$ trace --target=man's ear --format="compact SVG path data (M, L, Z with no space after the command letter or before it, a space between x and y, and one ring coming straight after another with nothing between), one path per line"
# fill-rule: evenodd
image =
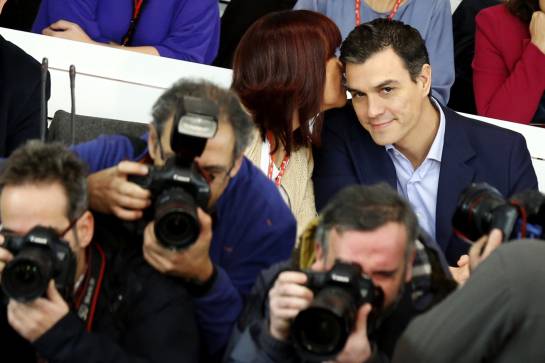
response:
M418 82L417 82L421 88L423 93L422 94L426 97L430 94L431 90L432 80L432 69L430 65L425 63L422 67L420 75L418 77Z
M239 170L240 170L244 156L242 153L236 160L233 167L230 172L229 177L231 178L235 177Z
M85 248L89 245L92 240L94 232L94 217L90 211L86 211L79 219L75 226L77 231L78 241L81 248Z
M161 157L159 150L159 137L157 133L157 131L155 127L152 123L149 124L148 143L148 152L151 158L154 160Z
M326 265L325 267L324 253L323 249L320 243L316 241L315 246L315 262L311 265L311 269L317 271L325 270Z

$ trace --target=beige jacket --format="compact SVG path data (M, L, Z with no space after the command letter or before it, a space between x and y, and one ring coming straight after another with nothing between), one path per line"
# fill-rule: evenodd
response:
M285 191L288 197L290 207L296 219L298 235L304 230L308 222L316 216L316 212L313 187L311 178L313 169L313 161L311 149L306 146L292 153L287 167L281 181L281 186ZM245 152L245 156L249 159L260 169L261 154L263 142L257 133L253 141L248 147Z

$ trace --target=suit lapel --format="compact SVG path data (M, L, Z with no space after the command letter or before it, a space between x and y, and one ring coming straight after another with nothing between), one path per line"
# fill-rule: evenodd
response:
M452 217L460 194L474 179L476 171L470 160L476 155L474 150L469 141L463 126L464 120L452 110L446 108L442 108L445 115L445 132L440 173L438 185L436 211L436 240L445 252L452 233Z

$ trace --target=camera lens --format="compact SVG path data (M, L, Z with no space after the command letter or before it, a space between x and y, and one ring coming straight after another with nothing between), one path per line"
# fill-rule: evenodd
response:
M180 249L185 248L194 243L198 236L200 229L197 217L195 202L191 195L181 188L169 188L162 192L157 199L155 210L155 233L157 238L164 246L175 249Z
M500 193L494 188L484 183L482 184L474 184L463 191L459 198L458 205L453 218L453 228L458 231L471 240L476 240L489 232L493 223L494 213L497 208L507 205L506 201Z
M336 350L342 340L342 323L339 322L339 317L327 309L313 307L305 310L299 314L298 319L302 329L296 329L297 333L296 338L300 343L301 347L316 354L323 355L327 355Z
M334 287L327 287L320 291L309 307L298 314L293 323L292 328L292 333L297 348L302 352L304 356L310 359L328 360L334 358L343 348L349 335L351 334L357 309L353 297L342 288Z
M16 300L24 302L33 300L43 295L47 288L49 280L52 278L53 267L53 263L48 249L37 247L27 247L20 252L14 259L7 264L2 274L2 287L7 296Z

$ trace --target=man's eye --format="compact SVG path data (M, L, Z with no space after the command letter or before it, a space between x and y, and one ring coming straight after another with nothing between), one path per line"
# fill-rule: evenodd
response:
M383 94L389 94L395 89L392 87L384 87L382 90Z
M364 93L357 91L350 91L350 93L353 99L354 98L359 98L364 96Z

